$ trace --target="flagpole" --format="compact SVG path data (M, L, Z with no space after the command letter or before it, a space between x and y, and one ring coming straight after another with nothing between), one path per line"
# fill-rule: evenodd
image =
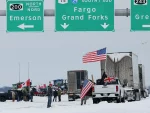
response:
M29 68L30 65L28 61L28 80L29 78L29 70L30 66Z
M106 55L105 66L105 73L107 70L107 66L106 68L107 64L107 53L106 51Z
M18 63L19 65L19 84L20 82L20 62Z
M101 75L102 73L101 64L101 60L100 63L100 76L103 76Z

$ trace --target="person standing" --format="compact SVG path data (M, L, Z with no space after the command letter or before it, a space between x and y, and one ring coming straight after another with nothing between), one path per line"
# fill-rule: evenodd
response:
M53 103L54 101L57 102L57 98L58 94L57 90L55 88L54 94Z
M51 106L52 98L52 85L51 83L48 87L47 93L48 97L47 109L48 108L52 107Z
M85 95L83 99L81 99L81 105L83 105L83 103L86 104L86 101L90 98L88 97L92 97L92 86L87 93ZM81 93L83 89L83 83L81 86ZM92 82L92 81L91 80L91 82Z
M61 99L61 89L59 87L58 92L58 100L60 103Z
M27 101L27 92L26 88L23 88L22 92L23 90L23 100L26 101Z
M16 90L16 94L17 102L21 101L20 100L19 95L19 90Z
M12 91L12 102L16 101L15 100L15 93L16 92Z
M81 98L81 105L83 105L83 103L86 104L86 99L87 101L86 94L85 96L82 100ZM83 85L83 80L80 87L81 91L82 93Z
M30 98L32 103L33 102L33 98L34 94L33 89L31 89L30 94Z

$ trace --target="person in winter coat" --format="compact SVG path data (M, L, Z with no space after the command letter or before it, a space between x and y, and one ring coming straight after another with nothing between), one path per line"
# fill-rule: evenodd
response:
M86 94L85 96L82 100L81 98L81 105L83 105L83 101L85 105L86 103L86 99L87 101ZM83 86L83 81L80 87L81 88L81 92L82 92Z
M56 103L57 101L58 92L56 90L55 88L54 95L53 101L54 103L54 99Z
M15 100L15 95L16 95L14 91L12 91L12 102L16 101Z
M58 92L58 100L60 103L61 99L61 89L59 87Z
M18 103L20 101L20 97L18 89L17 91L17 99Z
M33 88L32 90L31 88L30 95L31 102L33 102L33 98L34 94Z
M108 77L106 73L104 72L101 79L100 84L104 84L105 77L106 79Z
M27 101L27 91L24 87L22 91L23 95L23 100L26 101Z
M85 98L81 99L81 105L83 105L83 103L86 104L87 99L90 99L88 98L92 96L92 87L91 87L84 97ZM83 83L81 86L81 93L83 88ZM91 82L92 82L92 81L91 80Z
M47 93L48 97L47 109L48 108L52 107L51 106L52 98L52 87L51 89L52 85L51 83L48 87Z

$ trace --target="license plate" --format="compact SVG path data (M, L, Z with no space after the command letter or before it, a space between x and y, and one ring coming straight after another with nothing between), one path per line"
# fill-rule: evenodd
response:
M102 88L107 88L107 86L103 86Z

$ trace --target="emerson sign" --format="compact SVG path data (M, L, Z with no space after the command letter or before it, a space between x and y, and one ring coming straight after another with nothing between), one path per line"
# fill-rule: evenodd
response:
M12 0L7 0L7 28L7 32L43 32L44 30L44 13L43 0Z

